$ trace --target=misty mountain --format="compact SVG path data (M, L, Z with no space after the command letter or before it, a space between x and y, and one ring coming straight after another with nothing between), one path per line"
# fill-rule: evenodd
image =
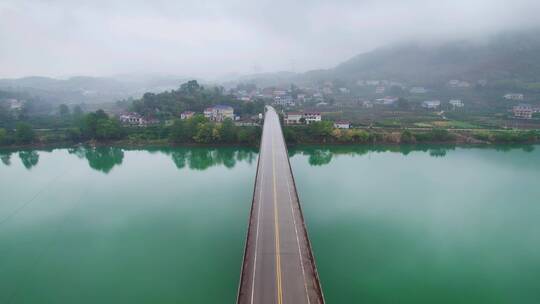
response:
M43 101L57 104L62 103L102 103L113 102L131 97L138 98L146 92L160 92L178 87L185 79L180 77L168 76L150 76L142 77L130 76L104 77L95 77L79 76L66 79L59 79L33 76L15 79L0 79L0 89L8 92L23 93L38 97Z
M540 82L540 31L529 31L509 33L498 35L484 41L457 41L435 44L409 43L385 47L353 57L332 69L307 72L300 78L315 81L337 79L353 81L364 79L384 79L398 81L410 84L427 84L444 83L451 79L457 79L473 81L484 79L492 81L503 80L516 80L526 82Z

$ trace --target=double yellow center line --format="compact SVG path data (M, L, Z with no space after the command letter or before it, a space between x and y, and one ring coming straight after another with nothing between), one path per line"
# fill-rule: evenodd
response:
M272 132L272 166L273 184L273 188L274 216L275 240L275 244L276 274L277 299L277 304L282 304L283 300L281 273L280 247L279 216L278 214L277 199L276 181L275 166L274 135Z

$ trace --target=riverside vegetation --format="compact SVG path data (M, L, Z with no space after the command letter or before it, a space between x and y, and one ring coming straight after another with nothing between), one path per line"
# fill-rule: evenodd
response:
M0 105L0 146L10 146L69 145L79 143L95 143L126 145L209 145L238 144L256 146L260 142L261 126L237 126L230 120L219 122L208 121L201 113L186 120L178 119L180 113L187 110L201 112L204 108L217 104L225 104L233 106L236 114L245 117L263 112L265 104L263 100L247 101L240 101L229 95L225 95L222 87L205 88L193 80L180 85L179 89L156 94L146 93L142 98L131 101L121 101L120 104L128 104L129 109L147 117L151 117L160 123L146 127L137 127L123 126L115 116L108 115L104 110L86 113L77 105L71 109L65 104L60 105L55 115L36 114L32 109L40 104L36 101L30 102L18 113L11 113ZM534 143L540 140L539 131L511 130L451 130L442 128L424 129L395 129L389 128L369 129L336 129L331 121L324 121L298 126L284 126L285 138L288 144L320 143L337 144L349 144L385 143L400 144L433 143L479 144L494 143Z
M65 129L35 130L28 122L19 122L14 129L0 128L0 146L50 145L84 143L84 142L132 145L155 145L198 144L206 145L237 144L256 146L260 142L261 126L236 126L230 119L220 123L210 121L202 115L196 115L186 120L174 120L171 125L160 125L145 127L123 127L117 119L108 115L102 110L85 114L73 122L73 126ZM443 129L411 130L371 129L335 129L331 121L322 121L303 126L284 126L284 135L288 144L311 144L315 143L332 144L368 144L377 143L404 144L427 143L480 144L501 143L534 143L540 141L540 132L533 130L488 130L458 131Z

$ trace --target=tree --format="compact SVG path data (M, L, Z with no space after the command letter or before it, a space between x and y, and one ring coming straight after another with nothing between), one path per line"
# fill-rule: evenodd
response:
M397 107L402 110L408 110L410 107L409 101L407 99L400 97L397 102Z
M85 138L94 138L96 134L97 123L98 119L96 113L88 113L88 114L84 116L82 123L81 130L82 136Z
M401 143L415 143L416 141L415 137L414 136L411 131L407 130L406 130L402 132L401 135L400 139Z
M169 138L170 141L178 143L183 143L187 142L191 139L192 135L188 134L188 129L185 122L181 120L175 120L172 126L171 125L171 130Z
M6 144L8 140L8 135L6 130L2 128L0 128L0 145Z
M65 104L61 104L59 107L59 112L60 116L65 117L69 115L70 114L70 110L68 106Z
M236 127L231 119L227 118L228 119L225 119L221 126L220 130L219 128L221 141L225 142L226 143L232 143L236 142L237 138L237 132Z
M393 96L401 96L405 93L402 87L400 86L392 85L389 89L388 93Z
M34 141L35 137L35 134L30 124L20 122L16 125L15 138L16 142L20 144L28 144Z
M202 88L198 83L196 80L191 80L181 85L180 90L185 93L192 95L197 92L201 90Z
M193 140L194 137L197 133L199 125L202 124L207 123L208 121L204 116L200 114L197 114L187 120L186 125L186 136L188 140Z
M73 109L73 114L74 118L78 119L79 118L83 116L83 114L84 114L82 109L80 105L76 105Z
M315 138L322 139L324 139L331 136L332 135L333 127L333 123L330 121L321 121L319 122L313 122L308 125L308 131L311 136Z
M215 137L214 129L212 124L210 123L200 123L197 127L197 131L194 137L192 138L198 143L211 143Z
M104 118L98 119L96 127L96 138L99 139L104 140L117 139L121 138L122 134L122 129L119 122L115 119Z
M124 135L124 131L118 120L114 118L109 118L107 114L102 110L98 110L98 111L86 114L83 118L80 128L80 137L87 139L98 139L102 140L119 139Z

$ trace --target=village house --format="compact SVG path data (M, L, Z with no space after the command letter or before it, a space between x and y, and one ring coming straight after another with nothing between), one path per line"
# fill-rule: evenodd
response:
M415 94L424 94L428 91L423 87L413 87L410 89L410 93Z
M309 124L313 122L318 122L322 120L321 117L321 113L317 112L306 112L302 113L298 112L290 112L285 115L285 116L284 120L286 125L303 124L301 123Z
M425 101L422 103L422 107L426 109L436 109L440 106L441 102L438 100L428 100L430 101Z
M323 101L322 101L318 103L317 102L316 107L321 107L328 106L328 103Z
M290 125L301 124L301 119L303 118L303 114L298 112L290 112L285 115L285 123L286 125Z
M540 112L540 108L534 108L530 105L526 104L520 104L522 105L514 106L512 110L514 117L522 119L532 119L533 115L533 114L538 113Z
M146 119L139 114L135 112L130 112L122 114L119 117L120 122L124 125L129 126L133 126L144 127L151 124L157 124L158 122L157 120L153 119Z
M328 87L324 87L323 89L323 93L329 95L333 94L333 92L332 88Z
M180 115L181 120L184 120L189 119L195 115L195 112L191 111L184 111L186 112L182 112Z
M379 80L368 80L364 82L366 83L365 84L369 86L378 86L380 82Z
M375 93L378 94L383 94L385 91L385 87L383 86L380 86L376 87Z
M451 99L453 100L449 100L449 104L455 109L457 108L461 108L464 107L464 104L462 100L456 99Z
M286 96L275 96L274 99L273 104L283 106L294 106L295 104L294 100L293 100L292 96L288 95L284 95Z
M231 106L223 105L215 105L215 106L207 108L204 111L204 116L211 121L221 122L228 118L229 119L234 120L234 110Z
M274 90L273 93L274 96L283 96L287 95L287 91L283 90Z
M362 106L362 107L368 109L373 108L374 105L373 104L371 101L366 100L361 102Z
M453 88L467 88L471 86L469 82L458 80L450 80L447 85Z
M524 94L516 93L509 93L505 95L504 94L504 98L508 100L523 100L524 98Z
M349 129L350 127L350 122L341 120L343 121L338 121L334 122L334 128L341 129Z
M387 95L387 97L377 99L374 101L378 104L385 105L392 105L399 99L396 97L388 97Z
M313 122L319 122L322 120L321 117L321 113L319 112L305 112L304 114L303 112L303 117L305 120L307 125Z
M18 111L22 110L24 103L24 101L15 99L8 99L7 102L11 111Z

